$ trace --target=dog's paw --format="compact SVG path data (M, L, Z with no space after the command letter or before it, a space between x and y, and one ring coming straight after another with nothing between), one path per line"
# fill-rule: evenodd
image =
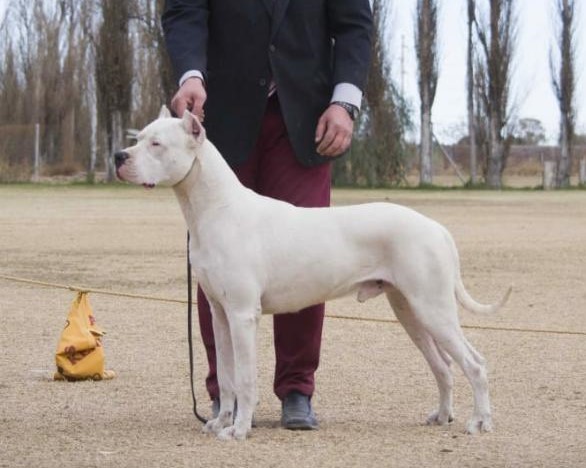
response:
M435 410L429 414L426 420L426 425L444 425L452 423L454 421L454 417L452 412L442 412L439 410Z
M491 432L493 429L492 424L492 420L490 415L483 416L473 416L468 422L466 428L466 434L477 434L485 432Z
M210 419L203 427L202 430L203 433L208 434L214 434L218 435L226 426L227 425L223 424L220 418Z
M217 435L218 439L223 440L245 440L247 435L247 430L239 428L235 425L224 428Z

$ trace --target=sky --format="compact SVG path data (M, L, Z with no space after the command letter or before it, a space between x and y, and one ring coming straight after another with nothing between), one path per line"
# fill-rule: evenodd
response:
M549 142L555 142L558 136L559 114L556 101L552 90L549 66L550 49L555 37L551 19L554 14L555 0L518 0L520 22L518 44L513 83L514 114L516 118L536 118L544 124ZM436 99L433 109L433 122L435 131L442 142L450 142L466 134L466 69L467 25L466 0L440 0L440 71ZM414 28L416 0L393 0L391 27L391 47L393 58L392 69L397 85L401 84L401 68L404 73L404 92L413 110L414 123L418 122L417 70L414 52ZM578 119L577 133L586 133L586 0L577 0L578 14L578 41L577 66L578 78L576 102ZM3 15L9 0L0 0L0 19ZM404 43L404 67L400 67L402 43Z
M552 90L549 65L550 50L555 38L552 22L555 0L518 0L519 27L516 62L514 67L513 88L514 113L517 118L536 118L544 124L549 142L556 142L559 132L559 110ZM466 134L467 108L466 83L467 23L467 0L440 0L439 36L440 58L439 79L432 119L436 133L442 142ZM395 0L392 15L392 47L394 59L392 66L395 80L399 85L401 74L401 45L403 37L405 45L404 73L405 93L414 111L414 118L418 119L417 66L413 52L414 42L415 0ZM578 80L576 102L578 117L577 132L586 134L586 0L577 0L578 14L578 37L577 68Z

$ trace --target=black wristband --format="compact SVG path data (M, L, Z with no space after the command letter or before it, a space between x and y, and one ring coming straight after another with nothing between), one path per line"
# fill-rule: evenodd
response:
M337 105L341 107L347 111L350 117L353 121L358 117L359 109L355 106L352 104L346 102L340 101L334 101L329 104L333 105Z

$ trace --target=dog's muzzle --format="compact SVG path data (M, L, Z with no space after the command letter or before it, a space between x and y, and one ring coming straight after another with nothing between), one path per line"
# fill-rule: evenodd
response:
M123 166L125 162L129 157L128 153L123 151L119 151L114 154L114 159L116 168L118 169L122 166Z

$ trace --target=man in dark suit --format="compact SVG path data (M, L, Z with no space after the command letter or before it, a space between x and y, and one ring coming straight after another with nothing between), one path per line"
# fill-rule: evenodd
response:
M261 194L306 207L330 206L331 160L346 151L351 143L353 123L360 107L369 62L372 21L369 0L167 0L162 22L168 51L181 86L170 106L180 116L187 109L205 119L207 135L233 169L243 184ZM296 314L274 316L274 336L276 359L274 390L282 402L282 425L290 429L315 429L318 425L310 403L314 388L314 374L318 366L325 305L319 304ZM198 295L200 326L209 364L209 372L206 383L215 410L219 409L215 349L209 306L200 288Z

